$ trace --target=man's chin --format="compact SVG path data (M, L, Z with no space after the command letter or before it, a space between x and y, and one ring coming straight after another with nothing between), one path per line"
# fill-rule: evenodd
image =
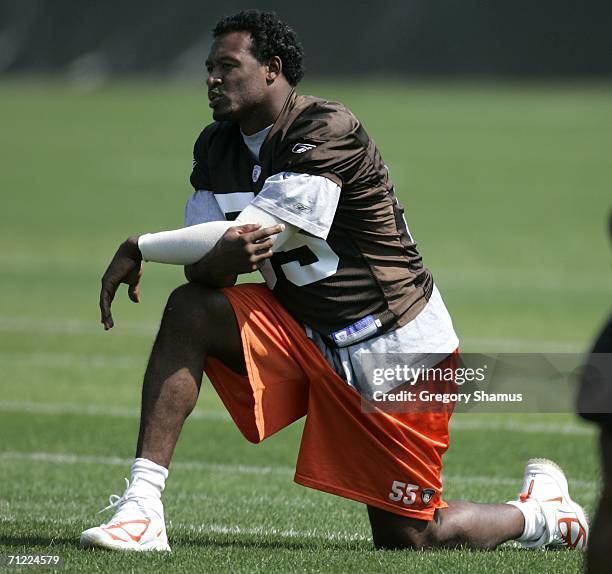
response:
M232 119L232 115L230 110L226 109L218 108L213 108L213 111L212 116L215 121L227 121Z

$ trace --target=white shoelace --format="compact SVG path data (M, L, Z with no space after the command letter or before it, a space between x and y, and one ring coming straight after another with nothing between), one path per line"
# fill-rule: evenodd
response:
M124 478L126 484L126 488L124 494L120 496L116 494L111 494L108 499L109 504L98 512L99 514L111 509L120 507L122 503L131 497L126 497L130 486L130 481L126 478Z
M138 495L133 490L134 483L125 478L126 488L122 496L115 494L111 494L108 499L109 504L99 512L99 514L111 509L115 509L115 513L112 517L106 524L112 524L119 522L127 517L133 517L135 513L148 518L155 516L163 521L163 508L157 509L155 505L156 503L160 505L160 502L153 499L149 500ZM147 500L148 504L142 504Z

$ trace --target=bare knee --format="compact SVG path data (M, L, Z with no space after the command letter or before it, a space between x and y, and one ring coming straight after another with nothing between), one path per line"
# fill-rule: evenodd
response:
M187 283L176 288L168 298L157 340L186 349L194 349L203 360L210 355L220 360L227 366L239 374L246 374L241 338L234 310L225 295L219 290L192 283Z
M414 519L391 513L368 505L368 511L372 532L374 545L378 549L390 550L435 548L442 545L442 541L438 539L437 530L433 521Z
M217 290L190 283L186 283L174 289L169 297L163 314L162 327L177 327L182 332L192 332L209 326L214 319L214 315L224 297Z
M416 532L388 532L378 531L373 529L373 542L376 549L381 550L422 550L428 548L434 547L430 540L423 534Z

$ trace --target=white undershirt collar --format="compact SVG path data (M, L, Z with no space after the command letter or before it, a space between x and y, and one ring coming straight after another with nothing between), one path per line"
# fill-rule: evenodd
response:
M246 145L253 156L259 162L259 153L262 145L268 134L274 125L272 124L262 130L251 135L244 134L241 129L241 134Z

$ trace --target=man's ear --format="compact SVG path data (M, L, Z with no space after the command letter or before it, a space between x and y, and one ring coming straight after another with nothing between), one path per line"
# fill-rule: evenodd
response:
M282 61L279 56L275 56L270 59L267 65L266 76L266 81L269 86L282 74Z

